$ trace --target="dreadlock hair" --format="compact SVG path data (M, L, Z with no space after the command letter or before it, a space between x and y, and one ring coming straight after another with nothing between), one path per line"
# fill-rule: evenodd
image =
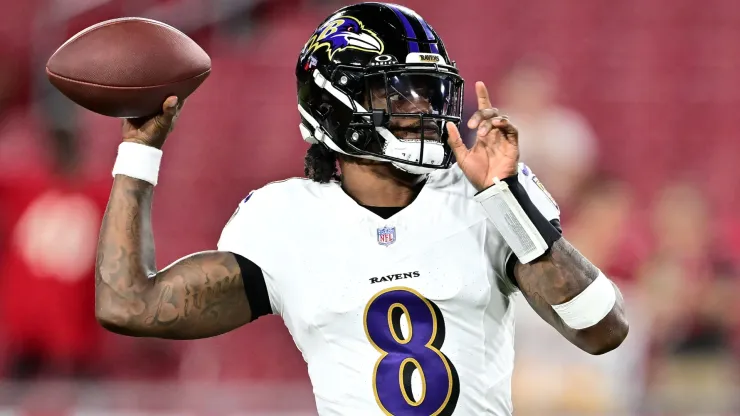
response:
M340 177L337 166L337 154L322 143L313 143L307 150L304 160L304 173L308 179L321 183L327 183L333 180L339 181Z

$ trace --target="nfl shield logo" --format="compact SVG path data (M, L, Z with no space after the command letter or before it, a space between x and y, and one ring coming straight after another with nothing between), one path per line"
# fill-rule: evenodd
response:
M396 232L395 227L385 227L377 229L377 234L378 244L385 246L388 246L394 243L396 238Z

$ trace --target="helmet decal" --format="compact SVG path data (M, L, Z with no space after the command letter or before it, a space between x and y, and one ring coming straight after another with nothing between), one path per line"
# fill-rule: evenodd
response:
M404 11L410 12L410 10L397 5L391 4L386 5L393 11L401 22L404 28L408 42L410 52L419 52L419 46L417 41L416 43L416 35L414 30L409 20L403 12Z
M365 28L361 21L351 16L341 16L330 20L318 28L313 36L309 39L304 52L304 56L315 52L322 48L326 49L329 59L332 59L335 53L348 49L352 49L371 53L382 54L384 50L384 44L375 33Z

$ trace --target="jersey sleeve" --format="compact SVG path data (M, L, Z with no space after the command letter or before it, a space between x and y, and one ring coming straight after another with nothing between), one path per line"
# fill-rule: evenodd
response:
M217 247L219 251L231 252L237 256L240 266L247 265L247 270L243 270L244 285L249 297L255 296L259 299L250 299L250 305L253 300L258 305L265 302L264 295L266 293L272 313L282 314L282 306L280 285L278 280L279 272L276 266L279 247L273 225L275 214L274 210L270 210L268 195L259 190L250 193L246 198L241 201L222 231ZM276 241L271 245L270 240Z
M523 187L535 207L542 213L545 218L557 228L561 231L560 218L560 209L558 205L539 179L525 163L519 163L518 172L518 180ZM499 256L496 260L496 266L500 276L504 277L503 285L505 290L511 293L518 291L518 287L514 278L513 271L516 259L512 250L506 245L506 249Z
M518 179L520 183L524 188L534 205L545 217L550 223L554 220L560 221L560 210L558 205L539 179L531 170L529 167L522 163L519 163L518 175Z

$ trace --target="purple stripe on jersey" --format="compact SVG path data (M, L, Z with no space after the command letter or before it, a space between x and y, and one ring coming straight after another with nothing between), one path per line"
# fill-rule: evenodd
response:
M397 6L389 4L387 6L394 12L401 22L404 27L406 34L407 38L412 39L416 39L416 35L414 30L410 22ZM418 42L408 41L409 48L410 52L419 52Z

